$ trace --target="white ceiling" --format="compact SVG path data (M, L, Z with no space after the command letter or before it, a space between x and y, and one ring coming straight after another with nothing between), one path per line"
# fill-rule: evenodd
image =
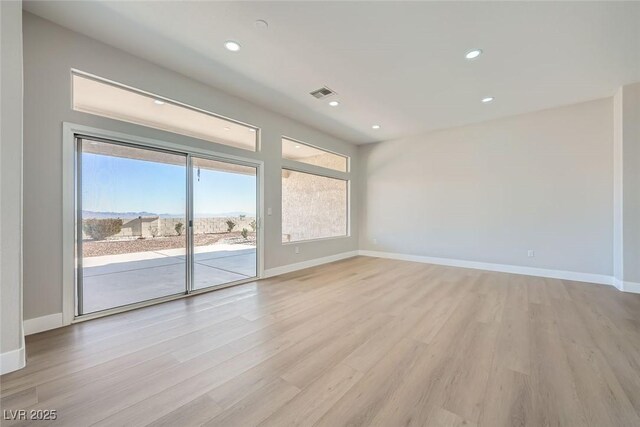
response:
M609 96L622 84L640 81L640 2L305 2L38 2L26 1L24 9L79 32L262 105L348 141L359 143L373 142ZM325 85L336 91L341 105L333 108L309 95L310 91ZM239 53L229 53L222 45L228 39L237 40L243 46ZM485 51L476 61L465 61L465 51L477 47ZM268 29L258 29L253 23L260 18L270 23ZM481 104L481 97L494 96L494 103ZM381 124L381 130L371 130L371 124Z

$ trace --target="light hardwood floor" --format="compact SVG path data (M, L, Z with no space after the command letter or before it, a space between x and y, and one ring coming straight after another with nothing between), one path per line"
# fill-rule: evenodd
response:
M600 426L640 426L640 295L625 294L606 286L364 257L359 257L253 283L92 321L27 337L28 368L1 377L2 409L57 409L58 420L35 425L108 426L139 425L170 426L198 425L219 426L356 425L503 426L527 425ZM3 421L2 426L27 424Z

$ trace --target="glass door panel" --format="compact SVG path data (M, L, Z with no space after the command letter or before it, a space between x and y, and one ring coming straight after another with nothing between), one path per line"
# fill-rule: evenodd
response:
M257 178L257 171L256 167L196 157L192 157L193 220L192 233L193 255L193 289L200 289L223 285L255 277L257 273Z
M186 292L187 278L187 155L147 149L116 143L78 138L78 145L78 231L78 316L162 297Z

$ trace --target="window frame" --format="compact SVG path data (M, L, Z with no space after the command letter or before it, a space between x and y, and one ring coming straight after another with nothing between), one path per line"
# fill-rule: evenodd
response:
M96 316L88 314L81 317L75 317L76 268L76 239L77 189L76 163L77 157L75 141L77 135L95 139L115 140L125 143L163 150L182 152L200 157L258 167L259 176L257 211L258 219L259 245L257 263L258 279L266 277L265 256L266 241L264 221L265 215L265 164L263 160L216 151L216 147L195 147L187 141L173 142L161 139L147 137L68 122L62 122L63 162L63 174L62 178L63 192L62 250L63 256L63 299L62 316L63 326L136 308L144 307L162 302L189 297L196 294L209 292L214 289L207 288L193 291L190 295L179 295L132 305L122 310L117 310ZM238 282L227 285L232 287L241 283ZM257 280L248 278L246 283Z
M346 209L346 234L338 236L333 236L286 242L281 242L282 246L289 245L294 245L320 241L349 238L352 236L351 217L352 210L351 206L352 198L352 185L351 156L338 153L303 142L283 135L282 138L333 153L347 158L347 172L343 172L336 170L292 160L281 157L280 179L282 179L282 171L286 170L346 181L347 186ZM283 223L282 218L282 203L283 199L282 190L282 180L280 186L281 190L280 204L281 210L280 227L280 240L282 240L282 235L284 231L282 228Z

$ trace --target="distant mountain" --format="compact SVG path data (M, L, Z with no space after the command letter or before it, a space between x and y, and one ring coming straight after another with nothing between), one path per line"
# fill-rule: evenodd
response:
M131 219L141 217L181 218L184 217L184 214L177 214L163 213L159 214L145 211L137 212L104 212L83 210L82 215L83 219L101 219L112 218ZM237 212L212 213L198 214L195 215L196 218L215 217L237 217L241 215L250 216L254 215L250 213L237 211Z
M129 219L141 217L153 217L157 216L164 217L179 217L183 215L161 214L159 215L155 213L143 211L139 212L102 212L82 210L82 214L83 218L88 219L97 219L116 218Z

